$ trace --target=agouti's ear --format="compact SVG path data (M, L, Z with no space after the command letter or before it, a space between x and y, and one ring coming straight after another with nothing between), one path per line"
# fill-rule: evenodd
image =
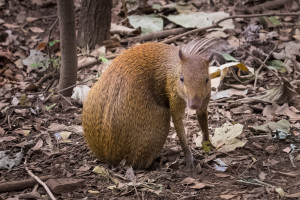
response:
M179 56L182 62L183 61L186 59L184 54L180 48L179 52Z
M202 54L203 57L209 66L209 63L213 60L214 54L211 52L207 53Z

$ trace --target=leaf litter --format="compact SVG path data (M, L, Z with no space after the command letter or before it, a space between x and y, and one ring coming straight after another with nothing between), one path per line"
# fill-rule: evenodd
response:
M299 30L292 25L298 19L294 17L264 17L257 20L265 20L260 24L255 24L250 20L241 18L225 21L224 30L209 30L204 37L216 36L227 40L233 48L222 54L217 50L212 78L214 92L223 94L211 100L209 108L209 127L212 139L217 148L208 154L202 151L202 139L195 113L189 113L184 123L196 163L201 168L195 172L186 172L184 166L184 157L180 152L179 142L173 127L163 150L150 170L135 170L129 167L120 166L113 168L98 161L89 151L84 142L81 124L81 104L84 100L86 92L75 93L76 99L68 99L72 106L57 95L49 95L48 88L49 80L34 88L29 95L29 85L38 82L41 77L49 72L48 64L52 62L47 56L45 35L55 20L52 16L57 10L56 4L52 7L42 1L29 1L27 6L13 0L9 5L15 4L20 11L10 10L7 4L0 5L6 11L0 14L1 37L0 58L0 152L6 151L5 159L15 160L12 166L1 170L0 184L9 181L26 179L29 175L24 171L23 156L17 157L22 150L27 159L27 166L40 176L58 173L59 177L81 178L86 180L82 187L67 193L68 197L73 199L96 198L128 198L132 199L137 197L169 199L181 199L199 197L230 199L277 199L283 196L290 198L299 198L299 184L296 180L299 175L299 117L300 103L297 99L300 91L299 72ZM155 17L160 18L158 31L181 27L180 22L172 23L161 17L170 15L185 16L196 16L212 19L207 13L214 15L218 12L229 17L225 8L236 10L237 6L216 3L212 5L202 2L193 1L171 5L166 1L158 1L153 8ZM107 55L118 54L130 47L119 43L116 47L103 46L94 51L82 51L78 58L80 64L101 58L104 62ZM279 37L281 43L265 64L272 67L273 74L264 66L257 75L258 87L253 87L255 72L262 64L244 52L243 47L264 62ZM141 29L127 29L119 26L114 32L116 38L137 37ZM84 80L96 72L106 70L101 66L96 65L83 72L78 72L79 80ZM0 198L8 199L25 192L21 190L0 194ZM60 55L58 42L52 42L51 47L54 55ZM55 27L50 41L59 41L59 32ZM40 20L41 10L49 14L47 20ZM135 6L131 11L140 16L145 13L135 10L140 6ZM222 49L227 45L221 44L210 48L215 50ZM41 196L44 192L39 188L34 196ZM182 38L186 41L192 40L194 36L190 35ZM114 15L118 15L122 10L117 6ZM113 22L117 25L123 25L116 17ZM192 23L200 22L202 27L205 20L193 20ZM84 86L92 86L92 80ZM179 46L183 41L174 42ZM249 8L254 7L248 1ZM28 8L31 14L27 17ZM141 25L149 26L148 22ZM43 93L42 97L36 91ZM10 168L14 173L8 172ZM281 79L276 79L275 74Z

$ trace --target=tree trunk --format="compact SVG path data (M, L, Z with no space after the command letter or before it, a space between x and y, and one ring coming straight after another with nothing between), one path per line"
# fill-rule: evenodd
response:
M109 39L110 34L111 14L112 4L112 0L82 0L82 4L81 8L79 24L78 29L78 43L80 47L85 47L87 46L93 49L97 43L99 46L103 41Z
M74 0L58 0L58 14L59 18L60 38L61 60L60 78L59 83L59 90L69 87L76 84L77 74L77 63L76 44L75 25ZM72 92L72 88L64 91L61 93L65 96L71 96Z

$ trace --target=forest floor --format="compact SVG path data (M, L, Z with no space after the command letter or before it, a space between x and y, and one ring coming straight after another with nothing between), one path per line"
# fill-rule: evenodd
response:
M47 46L50 27L54 24L57 18L57 8L56 1L29 0L25 1L12 0L8 1L0 0L0 162L0 199L50 199L41 185L28 182L31 172L49 185L53 184L57 186L53 191L56 199L219 199L249 200L258 199L300 199L300 105L299 96L300 68L299 17L289 16L279 17L279 24L274 25L273 17L263 22L255 18L246 19L240 18L234 20L235 29L219 35L236 48L231 55L251 68L257 70L262 64L245 52L245 48L261 60L273 61L273 73L263 66L257 81L257 94L254 93L254 75L249 82L238 70L230 70L218 90L227 92L227 96L212 99L208 107L210 133L214 138L217 129L228 134L238 133L237 137L227 142L236 147L231 150L224 150L225 142L218 143L217 149L207 153L202 150L198 140L201 135L195 113L188 110L184 121L191 149L195 159L196 170L192 172L185 169L184 155L173 127L159 156L149 170L133 170L124 166L112 167L100 162L90 151L84 141L81 123L82 105L69 98L63 98L49 88L55 81L55 77L51 77L40 84L38 83L45 74L51 74L50 70L45 71L25 66L22 61L28 57L31 50L37 50L47 54ZM223 11L233 14L247 14L246 10L256 6L246 1L239 1L232 6L229 1L220 1L214 5L207 4L208 1L191 1L194 12L199 10L208 12ZM97 72L104 65L95 65L78 70L78 83L95 76ZM300 8L299 1L290 1L291 4L269 10L265 8L264 12L293 13ZM120 53L135 43L106 46L107 56ZM81 50L78 54L79 65L88 62L91 57L95 57L92 52ZM60 56L59 42L54 42L51 50L54 58ZM50 41L59 40L58 25L55 25L51 34ZM179 46L197 36L188 35L174 42ZM115 17L120 11L120 5L114 9L113 23L120 23L122 17ZM250 40L248 32L252 27L259 36L256 41ZM154 1L168 6L172 1L163 1ZM76 1L76 21L78 21L78 5ZM210 32L202 33L201 37L209 36ZM163 11L176 13L175 9L167 10ZM91 86L93 81L82 83ZM239 147L235 142L244 143ZM293 46L296 52L289 50ZM288 63L287 56L292 61ZM170 28L178 27L173 24ZM274 46L278 47L273 53Z

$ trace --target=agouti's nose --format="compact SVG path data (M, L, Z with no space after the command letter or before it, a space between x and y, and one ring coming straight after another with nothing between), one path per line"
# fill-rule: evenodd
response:
M196 110L200 108L202 104L202 99L198 98L194 98L189 100L188 101L188 107L191 109Z

